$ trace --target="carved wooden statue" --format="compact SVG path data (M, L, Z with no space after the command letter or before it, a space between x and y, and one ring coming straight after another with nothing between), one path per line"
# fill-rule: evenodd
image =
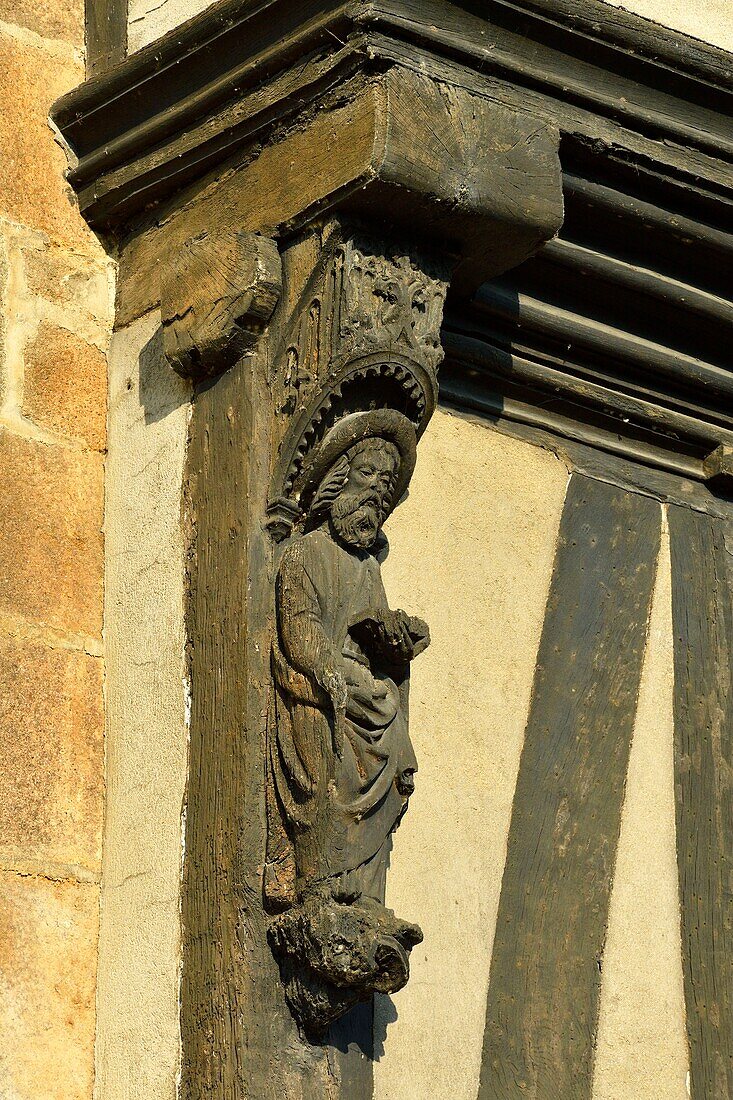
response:
M279 567L276 592L276 639L272 650L275 685L274 730L270 742L270 796L280 807L284 830L271 836L269 899L292 907L272 925L271 941L282 963L290 1005L309 1037L321 1037L333 1019L375 991L394 992L407 982L409 950L423 938L418 927L400 920L384 907L386 871L392 835L406 808L417 767L408 732L409 663L429 644L428 628L421 620L388 608L377 555L384 544L381 526L406 489L415 464L416 432L404 414L388 409L351 414L339 420L324 439L311 463L305 495L310 497L303 533L286 546Z
M415 466L417 442L436 404L441 314L447 284L441 273L407 252L380 253L378 245L330 234L322 261L282 328L282 342L273 357L287 427L272 480L267 526L279 547L276 574L267 775L268 827L265 901L274 918L268 930L291 1010L309 1040L323 1039L331 1023L375 992L395 992L408 981L410 949L423 938L419 927L401 920L385 907L385 881L393 833L406 810L417 766L408 731L409 663L429 644L428 628L421 620L389 608L381 579L382 525L406 491Z

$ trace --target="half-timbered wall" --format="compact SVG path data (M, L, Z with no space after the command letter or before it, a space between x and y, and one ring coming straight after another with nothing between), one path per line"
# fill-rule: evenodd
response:
M31 56L44 62L45 97L29 110L42 159L34 171L26 134L12 141L23 188L10 187L0 169L1 442L8 453L6 534L0 533L6 675L25 715L10 709L6 837L0 836L5 911L0 1096L9 1100L732 1100L733 944L731 941L731 14L719 0L694 5L632 0L623 6L701 41L670 34L611 5L571 0L398 0L383 5L87 0L86 72L94 78L54 108L54 132L70 151L69 180L85 217L119 265L116 327L109 356L107 438L99 427L99 365L106 349L109 266L78 211L66 202L58 149L39 135L51 95L81 79L79 27L12 4L0 35L23 89ZM410 734L420 762L415 791L391 853L386 904L422 926L408 985L370 998L316 1043L287 1008L263 899L269 807L264 748L271 720L271 586L294 498L269 492L292 427L322 384L328 394L291 460L305 457L322 420L352 399L365 411L382 400L367 372L343 384L343 346L388 362L386 405L400 387L393 342L412 355L439 356L424 287L447 289L437 409L417 414L418 460L408 496L384 526L390 546L381 568L391 608L403 607L430 625L432 642L411 677ZM365 233L376 299L334 296L339 264ZM105 451L104 568L105 748L101 744L101 454Z

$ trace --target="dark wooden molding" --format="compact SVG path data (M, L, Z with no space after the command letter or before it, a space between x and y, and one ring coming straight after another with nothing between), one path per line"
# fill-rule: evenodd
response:
M87 220L122 249L117 323L124 324L153 305L145 273L158 264L164 238L174 255L201 226L188 223L186 210L225 203L231 226L285 240L310 218L329 209L348 209L404 227L415 215L415 178L428 200L420 211L422 231L439 235L442 249L460 251L466 267L453 284L446 311L444 383L451 401L503 402L508 416L525 405L548 430L563 434L572 423L578 440L705 484L711 451L731 443L729 326L733 310L733 82L729 55L597 0L390 1L223 1L60 100L53 113L75 163L69 175ZM559 131L565 213L561 234L544 252L466 304L467 290L521 259L515 240L502 261L485 195L462 190L465 220L452 217L449 235L438 213L450 200L456 151L435 141L418 168L405 159L399 130L442 116L450 129L450 95L421 109L422 89L440 87L477 105L496 122L495 158L507 133L517 125L527 145L522 172L531 161L539 172L526 240L529 253L555 232L563 214L552 181L553 133ZM255 204L236 197L262 185L265 160L289 188L274 187ZM510 171L499 188L504 205L492 213L501 220L511 216ZM297 144L299 172L291 172L286 150ZM330 154L333 127L342 135L339 157Z
M570 482L563 513L514 802L491 965L479 1100L559 1100L590 1100L603 950L624 793L660 539L661 508L654 500L575 474Z
M247 231L277 238L282 245L311 221L339 210L390 233L430 237L434 249L456 260L452 286L465 292L486 278L522 261L555 233L563 217L557 131L525 112L396 66L379 75L351 81L297 127L273 134L271 142L245 163L217 173L179 194L122 245L116 321L121 326L157 305L155 271L208 226L216 225L219 232Z
M566 218L558 238L537 256L505 277L482 287L471 303L448 303L444 341L448 358L443 373L446 397L472 405L480 391L511 418L529 416L533 424L655 468L672 472L726 493L725 479L715 475L708 456L733 442L733 417L730 413L733 378L727 335L733 315L733 240L731 216L733 193L699 184L691 186L651 168L630 170L626 160L567 138L561 143Z
M57 103L53 117L79 162L70 174L88 220L101 229L174 191L216 163L233 156L260 140L264 129L286 123L356 71L377 71L398 62L500 99L520 89L523 103L567 130L615 144L688 175L721 180L721 160L730 185L733 138L729 123L733 90L725 54L594 0L584 4L491 1L490 6L432 0L389 0L379 4L273 0L265 4L220 2L155 43L143 48L108 75L92 80Z

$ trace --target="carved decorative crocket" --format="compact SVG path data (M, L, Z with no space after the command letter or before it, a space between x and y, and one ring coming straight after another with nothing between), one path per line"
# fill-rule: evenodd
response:
M408 806L417 765L408 730L409 665L429 644L428 627L422 620L388 606L379 562L386 547L382 525L405 494L415 466L417 441L435 404L440 347L438 338L445 284L423 273L408 257L380 258L348 242L333 252L321 285L338 287L325 319L320 293L298 312L320 328L307 336L308 346L330 347L329 370L301 403L305 411L284 443L270 514L272 531L282 542L276 575L274 639L272 649L273 694L268 733L268 843L264 898L274 917L269 930L270 943L279 962L289 1006L308 1039L321 1040L334 1020L375 992L395 992L407 983L411 948L422 940L422 931L385 908L385 881L393 834ZM324 327L335 312L339 318L324 338Z

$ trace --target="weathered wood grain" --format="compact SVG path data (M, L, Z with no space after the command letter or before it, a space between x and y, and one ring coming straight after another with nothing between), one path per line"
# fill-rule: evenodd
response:
M188 539L186 619L191 700L189 765L182 906L183 946L181 999L182 1059L181 1098L189 1100L370 1100L373 1089L371 1053L372 1002L345 1015L320 1044L305 1042L289 1009L281 976L267 937L272 918L265 905L266 822L265 771L267 725L274 720L271 661L275 613L275 548L264 526L272 464L289 422L282 401L282 366L277 349L292 346L292 332L300 329L292 295L311 318L312 272L318 256L310 233L291 243L284 257L284 292L267 330L255 349L215 380L202 381L196 390L189 431L184 514Z
M221 373L255 345L274 309L282 288L281 264L276 244L268 238L238 231L222 234L211 228L184 242L180 253L168 256L161 273L161 314L165 354L173 367L182 376L198 380Z
M676 146L704 149L715 158L730 142L729 130L721 124L730 79L724 53L593 0L582 4L493 1L488 12L475 13L476 5L433 0L383 0L379 3L318 3L314 1L254 3L219 3L200 15L193 27L180 27L154 46L139 51L105 84L79 90L59 103L55 118L80 159L72 177L78 188L124 166L130 170L117 199L130 200L129 183L136 178L138 202L143 205L207 162L214 142L221 161L235 142L251 136L252 127L243 120L274 111L281 122L292 109L291 88L272 98L273 86L288 67L312 69L312 76L302 81L301 98L332 69L334 74L348 51L352 66L380 56L383 64L398 59L439 77L443 66L457 61L454 82L486 89L487 79L522 87L526 106L536 106L538 89L545 116L568 122L568 131L576 132L582 114L596 138L609 139L609 126L621 135L642 134L658 146L660 133L673 135ZM90 190L89 216L101 223L109 213ZM97 194L119 187L110 180ZM658 148L658 156L671 156L671 148Z
M733 616L730 526L724 521L682 508L669 507L671 549L675 677L674 701L676 813L684 979L690 1059L690 1092L692 1100L729 1100L733 1097L733 781Z
M218 1100L235 1096L244 1100L312 1100L339 1095L325 1050L303 1045L282 994L277 966L268 947L262 897L262 870L265 849L264 760L269 671L272 567L269 540L261 525L268 483L269 433L267 392L261 365L250 356L196 393L190 426L185 511L190 542L186 610L191 701L189 766L182 901L183 949L181 997L182 1062L181 1097L187 1100Z
M85 19L86 69L88 77L100 74L126 58L127 45L128 0L86 0Z
M590 1100L594 1043L605 931L628 759L633 729L660 536L660 507L656 501L576 475L571 480L562 520L512 816L491 968L479 1099L488 1100Z
M446 86L398 67L371 81L355 80L299 127L264 148L256 158L224 178L212 177L208 191L178 194L171 210L158 212L166 221L141 233L124 249L117 303L118 324L127 323L156 304L149 277L166 253L179 254L184 242L210 224L276 236L286 235L327 209L350 210L381 225L388 210L392 231L413 232L418 223L424 238L460 257L453 281L474 283L524 260L558 230L563 214L557 131L516 108Z

